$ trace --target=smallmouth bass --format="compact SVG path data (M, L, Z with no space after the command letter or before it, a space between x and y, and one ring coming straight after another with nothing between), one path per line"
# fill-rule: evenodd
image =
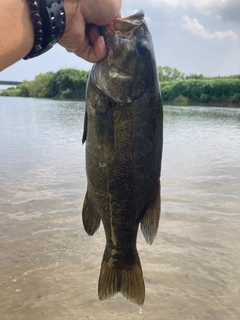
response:
M162 103L153 46L151 36L144 18L144 13L140 11L135 14L126 18L116 18L114 22L101 28L108 50L107 57L93 66L89 78L87 88L84 130L82 142L86 142L86 156L87 190L83 206L82 215L85 230L90 235L94 234L102 221L106 238L106 245L102 261L98 287L99 300L107 299L119 292L125 297L136 304L143 305L145 297L145 288L141 266L136 246L139 223L147 243L152 244L157 233L160 215L160 181L163 135L163 118Z

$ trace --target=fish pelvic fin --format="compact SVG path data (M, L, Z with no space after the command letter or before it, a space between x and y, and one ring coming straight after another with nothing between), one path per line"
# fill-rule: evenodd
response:
M158 188L142 220L141 221L141 230L145 239L147 243L151 245L153 242L157 234L160 216L161 209L161 205L160 184L160 180L159 183Z
M111 257L107 257L107 249L106 249L103 257L99 279L98 288L98 294L100 300L105 300L113 296L119 292L127 299L134 303L139 305L143 305L145 297L145 287L140 260L137 251L136 252L133 259L129 262L124 261L120 262Z
M99 228L101 220L100 216L96 209L94 207L89 196L89 192L87 191L86 193L82 211L82 217L84 228L88 235L92 236L97 230Z

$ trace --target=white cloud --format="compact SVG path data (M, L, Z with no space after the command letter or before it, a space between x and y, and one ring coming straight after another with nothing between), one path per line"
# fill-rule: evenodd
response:
M176 8L180 7L187 8L195 8L199 11L206 15L212 15L219 19L231 20L235 21L240 22L240 0L148 0L147 3L154 7L163 7ZM131 0L132 2L140 3L146 4L146 0Z
M237 40L238 38L237 34L230 30L222 32L218 31L214 32L213 33L204 28L204 26L198 22L199 21L195 18L191 18L187 16L183 16L185 17L182 17L182 27L190 32L199 36L203 38L212 40L213 39L225 40L226 39L233 40Z
M195 7L199 9L202 12L207 15L213 15L217 18L221 18L227 20L234 20L240 22L240 1L238 0L198 0L200 1L195 1Z
M189 0L157 0L148 0L148 3L152 5L154 7L159 7L163 6L168 7L175 8L179 6L185 6L189 5L187 4L192 2ZM142 2L145 2L147 0L142 0Z

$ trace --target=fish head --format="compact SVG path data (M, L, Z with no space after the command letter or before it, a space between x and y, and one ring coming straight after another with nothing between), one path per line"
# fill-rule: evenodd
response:
M113 22L108 25L101 27L100 31L104 38L108 51L106 58L94 65L92 71L92 79L96 86L108 97L114 101L120 103L130 103L140 97L151 88L156 91L159 86L157 78L156 65L152 41L144 16L143 11L138 11L137 13L126 18L116 18Z

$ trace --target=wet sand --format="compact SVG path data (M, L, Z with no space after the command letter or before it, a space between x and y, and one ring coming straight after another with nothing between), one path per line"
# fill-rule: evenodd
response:
M240 234L240 217L215 214L206 212L199 215L195 213L171 212L170 203L164 202L159 231L153 246L148 246L139 231L138 246L146 287L146 299L143 307L141 308L127 301L120 294L107 301L99 301L97 295L97 286L101 260L105 242L102 226L92 238L86 235L82 226L80 213L81 202L77 198L66 201L41 201L24 204L22 209L18 204L7 207L12 218L3 224L0 256L0 297L0 319L20 320L61 319L166 319L207 319L230 320L240 319L240 256L239 252ZM28 214L38 207L52 208L47 215L42 215L35 219L29 218ZM5 242L3 236L6 232Z

